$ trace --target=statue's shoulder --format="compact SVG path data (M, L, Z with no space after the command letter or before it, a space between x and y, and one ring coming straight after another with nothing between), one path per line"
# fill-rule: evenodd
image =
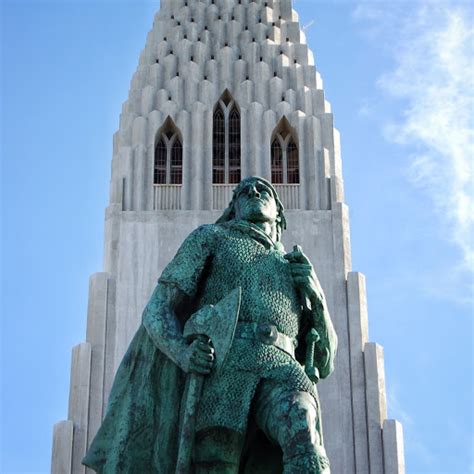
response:
M220 224L205 224L198 227L194 230L191 233L188 237L189 240L195 240L201 242L205 242L210 243L215 240L227 235L229 231L226 225Z
M209 224L204 224L196 228L195 231L201 232L203 233L214 234L223 232L228 226L225 224L215 223L211 223Z

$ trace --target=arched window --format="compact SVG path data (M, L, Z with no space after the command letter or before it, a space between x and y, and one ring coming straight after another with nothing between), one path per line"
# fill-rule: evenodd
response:
M178 130L170 118L168 118L158 135L155 149L154 172L154 185L174 184L178 185L182 184L182 145Z
M299 156L297 144L290 126L285 117L275 130L271 144L271 161L272 183L277 184L299 184L300 180L299 173Z
M241 133L240 112L235 102L228 91L225 91L216 106L214 111L213 122L213 184L235 184L240 182L241 178Z

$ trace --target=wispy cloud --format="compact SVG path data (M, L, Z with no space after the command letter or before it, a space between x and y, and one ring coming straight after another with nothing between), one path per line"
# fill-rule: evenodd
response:
M357 20L364 21L365 32L373 38L379 37L394 59L394 68L379 78L378 86L391 97L401 100L404 106L403 114L384 126L385 136L393 142L405 145L410 149L411 163L408 175L412 183L428 195L443 227L444 233L461 250L462 258L455 271L471 272L474 267L474 97L474 33L472 25L473 7L463 2L434 1L420 0L412 8L411 14L400 14L403 7L400 3L381 3L359 4L353 13Z
M305 31L309 29L314 25L315 21L316 20L310 20L309 22L305 24L302 28L303 31Z

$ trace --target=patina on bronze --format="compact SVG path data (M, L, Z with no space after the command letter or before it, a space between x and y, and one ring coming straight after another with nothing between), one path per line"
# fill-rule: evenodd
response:
M191 233L162 274L143 315L143 320L118 370L110 396L106 417L83 462L99 473L174 473L177 465L180 420L184 399L186 373L204 376L201 396L196 415L192 471L198 474L255 473L329 473L329 463L324 449L316 381L326 378L333 370L337 341L329 315L324 295L312 265L299 246L286 254L279 240L286 225L283 207L273 186L261 177L244 179L236 188L231 203L217 223L200 227ZM236 288L241 288L240 310L231 347L220 370L216 370L212 339L198 337L191 341L183 335L183 328L191 316L208 305L216 305Z
M214 350L215 360L214 370L217 372L223 367L227 354L230 349L234 335L239 313L241 296L241 289L237 288L215 305L204 306L187 321L184 327L183 336L190 342L198 338L204 343L210 342ZM189 474L191 467L191 460L195 434L195 421L199 404L204 378L203 374L190 373L187 378L186 397L181 424L176 474Z

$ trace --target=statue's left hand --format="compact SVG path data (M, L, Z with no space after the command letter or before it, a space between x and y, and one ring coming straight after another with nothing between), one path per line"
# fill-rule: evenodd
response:
M189 345L183 356L184 363L182 365L183 370L189 373L193 373L201 375L208 375L211 371L215 362L215 352L211 342L206 336L199 336Z
M300 247L296 245L290 253L286 254L284 258L290 263L290 269L295 287L300 291L302 296L309 299L313 307L318 301L322 301L323 293L314 269L311 263Z

